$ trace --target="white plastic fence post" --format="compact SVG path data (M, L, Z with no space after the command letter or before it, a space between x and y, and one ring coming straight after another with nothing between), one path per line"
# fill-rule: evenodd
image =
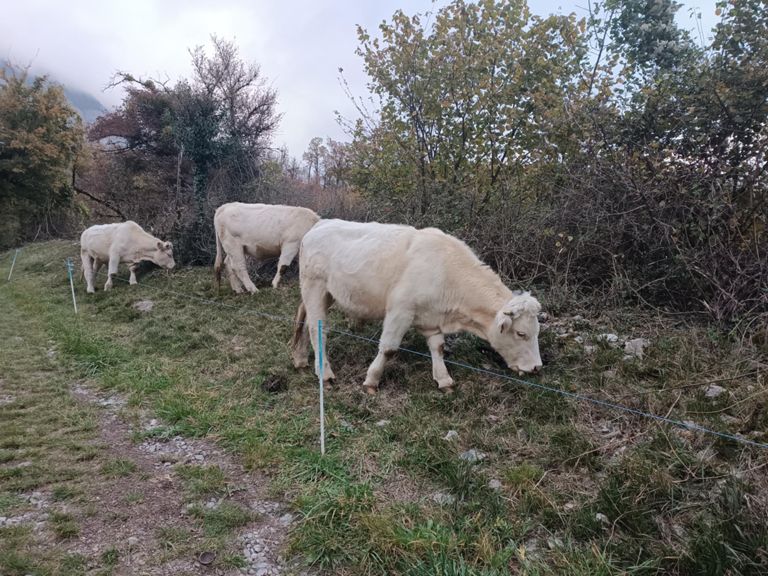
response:
M16 249L14 255L9 273L8 280L9 281L11 280L11 276L14 268L17 257L20 251L20 249Z
M71 258L69 256L66 260L66 264L70 283L72 297L74 310L75 314L78 314L73 281L73 271L74 265Z
M318 340L319 376L320 410L320 437L321 455L325 455L324 415L324 394L323 369L324 365L323 352L323 324L322 320L318 320Z

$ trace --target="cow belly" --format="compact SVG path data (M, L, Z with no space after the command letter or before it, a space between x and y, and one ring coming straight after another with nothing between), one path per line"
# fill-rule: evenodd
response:
M366 285L359 282L346 282L338 280L329 280L327 288L337 306L343 310L350 317L367 320L375 320L384 318L386 311L387 296L386 291L371 285Z

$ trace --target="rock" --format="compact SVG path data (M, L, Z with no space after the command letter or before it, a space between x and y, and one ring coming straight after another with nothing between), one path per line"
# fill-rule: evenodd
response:
M522 442L524 443L528 441L529 437L528 433L522 428L521 428L517 430L516 434L518 441Z
M292 514L290 513L286 513L279 518L279 522L284 526L288 526L292 523L294 519Z
M486 454L482 452L475 449L470 449L460 454L459 458L467 462L474 463L482 460L486 458Z
M624 353L630 357L636 357L642 359L644 354L644 350L650 345L650 341L644 338L634 338L636 339L627 340L624 344Z
M589 355L593 354L596 351L597 347L593 345L586 345L585 344L584 349L585 354Z
M458 432L454 430L449 430L443 438L444 440L449 441L455 440L458 439Z
M432 500L436 503L440 505L449 505L455 503L455 497L449 494L441 492L437 492L432 495Z
M619 339L617 335L612 333L604 333L597 336L597 340L606 343L610 345L617 345Z
M128 546L132 548L133 547L137 546L139 543L139 538L134 536L132 536L127 539Z
M605 514L601 513L596 513L595 518L598 521L604 524L608 524L609 523L609 519L608 518Z
M710 399L714 399L720 396L727 391L726 389L720 386L714 384L710 384L707 388L705 392L705 396Z
M584 340L583 336L579 335L578 335L574 337L574 341L580 344L584 344Z
M387 426L390 422L390 420L384 419L382 420L380 420L375 423L375 426L379 427L383 427Z
M566 503L565 503L563 507L565 511L569 511L573 510L576 506L576 503L571 501Z
M150 312L154 306L154 302L150 300L142 300L134 303L133 307L137 310L141 312Z
M557 548L561 548L563 545L563 541L558 537L554 536L547 539L547 544L549 548L553 550Z
M488 483L488 487L493 490L500 490L502 487L502 483L497 479L491 479Z

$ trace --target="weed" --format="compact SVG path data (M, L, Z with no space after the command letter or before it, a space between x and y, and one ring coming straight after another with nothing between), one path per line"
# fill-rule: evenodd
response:
M60 512L52 512L49 516L49 522L54 533L60 538L65 539L74 537L78 535L80 531L80 528L72 514Z
M127 477L136 472L137 468L136 464L128 459L118 458L109 461L102 465L100 470L105 476L113 478Z
M176 473L182 480L188 493L194 498L204 497L211 495L219 495L225 493L227 489L227 480L225 475L221 468L215 465L203 466L182 465L175 468Z

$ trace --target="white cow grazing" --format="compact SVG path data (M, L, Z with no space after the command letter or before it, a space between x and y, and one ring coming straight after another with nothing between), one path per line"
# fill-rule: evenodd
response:
M298 253L301 241L306 232L320 220L319 216L309 208L279 205L253 204L234 202L218 206L214 218L216 241L215 280L218 288L221 278L222 254L226 255L223 262L226 269L231 287L237 293L242 293L243 289L253 294L258 291L248 275L245 257L246 254L258 259L264 259L279 256L277 271L272 283L272 287L277 287L283 273Z
M136 223L132 221L127 222L91 226L81 234L81 257L88 293L94 293L94 279L103 264L108 263L108 278L103 289L108 290L113 287L113 278L117 273L119 264L123 262L129 264L131 285L137 284L135 272L141 261L148 260L164 268L171 269L175 266L171 243L162 241L146 232Z
M318 320L325 320L327 308L334 302L346 313L356 319L384 319L378 354L368 370L363 386L372 395L377 389L386 359L394 355L406 331L413 324L426 338L431 354L434 378L442 391L451 392L454 384L443 361L444 334L467 330L485 339L499 352L511 369L520 372L537 372L542 366L538 343L540 303L528 293L512 293L490 268L482 263L465 243L434 228L418 230L410 226L323 220L304 236L300 256L300 279L302 302L299 307L292 344L294 366L306 367L309 339L315 351L315 371L319 374L317 338ZM324 380L333 380L334 376L323 348Z

